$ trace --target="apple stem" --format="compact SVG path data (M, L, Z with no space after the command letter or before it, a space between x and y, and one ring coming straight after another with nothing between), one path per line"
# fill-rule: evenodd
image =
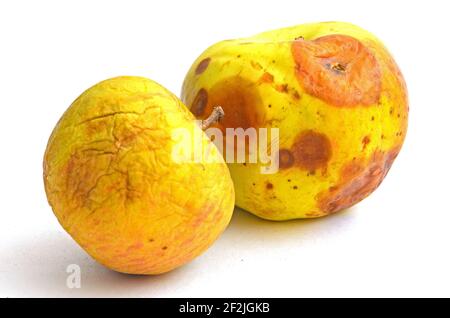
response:
M202 130L204 130L211 126L213 124L221 120L225 115L223 108L220 106L215 106L212 111L209 117L204 120L202 120L202 124L201 126Z

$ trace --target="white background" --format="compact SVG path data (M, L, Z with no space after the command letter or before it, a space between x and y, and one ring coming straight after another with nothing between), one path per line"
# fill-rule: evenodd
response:
M179 296L288 296L450 296L450 203L449 198L450 56L448 1L280 1L81 1L1 1L0 8L0 142L0 296L120 296L156 297ZM285 26L331 20L348 21L366 28L382 39L395 57L405 76L410 94L410 124L405 145L384 183L373 195L355 207L327 218L279 223L264 221L237 209L228 229L208 251L186 266L164 275L147 277L118 274L98 265L62 230L46 201L42 178L42 159L48 137L61 114L80 93L98 81L118 75L140 75L154 79L178 94L185 74L193 61L207 46L224 39L242 37ZM82 273L82 289L66 288L66 266L73 263L80 264Z

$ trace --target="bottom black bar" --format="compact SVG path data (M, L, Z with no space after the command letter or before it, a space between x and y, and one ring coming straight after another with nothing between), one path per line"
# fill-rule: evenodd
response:
M439 309L439 305L447 305L448 299L354 299L297 299L273 298L269 299L257 298L228 299L224 298L202 298L184 299L180 298L132 299L118 298L102 299L98 298L84 299L79 298L73 299L64 298L58 299L39 299L35 298L27 299L10 298L0 300L1 309L10 305L16 314L23 310L36 311L61 308L72 316L78 314L84 317L86 313L92 314L96 312L104 314L106 310L118 315L124 315L129 318L134 313L146 317L160 317L164 315L169 315L201 317L245 317L249 316L274 317L293 317L310 316L312 311L313 315L332 314L356 315L362 317L368 315L384 315L391 314L396 311L400 314L404 314L411 310L416 314L423 313L428 315L434 310Z

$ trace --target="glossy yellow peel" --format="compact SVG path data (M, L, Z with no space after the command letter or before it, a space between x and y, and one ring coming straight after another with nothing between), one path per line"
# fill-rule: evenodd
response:
M218 126L223 130L228 127L279 127L279 172L268 175L260 173L260 164L247 164L229 163L236 193L236 205L266 219L283 220L324 216L352 206L366 197L376 189L385 176L403 144L407 128L408 106L406 86L402 76L395 62L383 44L372 34L354 25L340 22L331 22L300 25L267 32L252 37L220 42L212 46L202 53L189 70L183 85L182 100L198 118L205 118L213 106L219 105L224 108L226 116Z

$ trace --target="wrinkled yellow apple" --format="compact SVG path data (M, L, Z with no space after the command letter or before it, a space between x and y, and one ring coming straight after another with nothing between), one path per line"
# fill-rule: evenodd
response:
M301 25L267 32L248 38L219 42L202 53L189 70L183 85L182 100L198 118L204 118L214 105L221 105L227 115L218 127L222 129L239 127L248 128L279 128L279 171L273 174L261 174L261 164L229 163L235 187L237 205L263 218L274 220L317 217L336 212L356 204L375 190L384 178L401 148L407 131L408 102L405 82L394 60L380 41L370 33L349 23L331 22Z
M58 220L67 232L98 262L116 271L135 274L157 274L169 271L191 260L207 249L218 237L230 221L234 205L234 191L229 171L216 147L210 148L209 156L218 159L213 163L174 161L172 151L175 144L172 133L175 129L184 128L188 131L198 131L202 145L210 145L210 141L195 122L195 118L177 97L155 82L141 77L119 77L104 81L90 88L77 98L59 121L50 138L44 157L44 181L48 200Z

